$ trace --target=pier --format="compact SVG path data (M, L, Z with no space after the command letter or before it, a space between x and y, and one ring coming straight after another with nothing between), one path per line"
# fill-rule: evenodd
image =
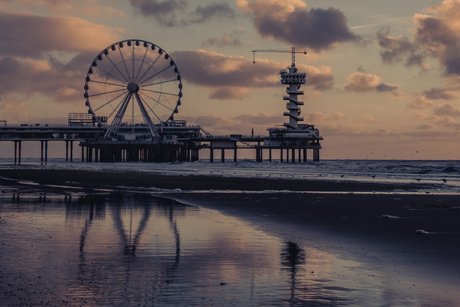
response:
M298 99L305 93L299 89L306 81L306 74L298 71L295 65L295 50L254 50L254 52L292 52L292 66L280 71L281 83L286 85L286 111L282 114L289 120L282 125L267 129L268 136L233 134L219 136L210 134L199 126L187 125L186 121L174 119L182 102L182 82L178 67L172 58L165 50L154 44L147 41L130 39L118 42L107 47L98 54L90 65L85 79L84 90L85 105L88 113L68 113L68 125L26 124L8 126L6 121L0 120L4 125L0 127L0 141L14 143L14 164L21 164L23 142L40 142L40 162L48 162L49 142L60 142L65 144L65 159L70 162L74 161L74 142L81 146L81 162L183 162L200 160L200 151L209 150L210 163L216 160L226 161L225 151L232 151L232 161L237 162L240 150L254 150L256 162L273 161L274 152L279 152L279 162L306 162L311 150L311 161L319 162L322 136L314 125L300 123L305 120L300 116L304 102ZM143 54L142 61L136 55Z

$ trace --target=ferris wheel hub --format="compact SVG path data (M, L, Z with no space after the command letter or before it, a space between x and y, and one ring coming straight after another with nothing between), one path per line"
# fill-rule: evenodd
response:
M132 82L127 85L127 90L131 93L135 93L139 91L139 87L137 83Z

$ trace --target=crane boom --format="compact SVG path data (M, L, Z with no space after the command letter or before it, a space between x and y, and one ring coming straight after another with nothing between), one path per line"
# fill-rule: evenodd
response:
M250 51L253 52L253 63L255 63L255 53L258 52L272 52L287 53L291 53L292 55L292 66L295 66L295 55L296 53L300 53L307 54L306 50L302 51L297 51L296 52L295 47L291 47L291 50L287 49L258 49Z

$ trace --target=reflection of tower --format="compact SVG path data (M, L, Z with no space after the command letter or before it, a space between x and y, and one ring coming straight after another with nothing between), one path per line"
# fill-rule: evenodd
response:
M305 258L303 250L299 248L297 244L292 242L287 242L287 245L285 249L281 254L282 258L281 264L289 269L291 273L290 277L291 281L290 289L291 295L290 300L291 306L295 299L296 280L297 266L305 263Z
M299 73L293 62L293 64L286 70L280 71L281 79L281 83L288 85L285 92L290 96L284 96L282 100L288 100L286 107L289 112L284 112L283 115L289 117L289 123L283 123L287 128L296 129L298 128L298 122L303 120L303 118L298 116L301 114L300 106L305 103L298 101L298 95L302 95L305 93L299 90L301 85L306 83L306 73Z

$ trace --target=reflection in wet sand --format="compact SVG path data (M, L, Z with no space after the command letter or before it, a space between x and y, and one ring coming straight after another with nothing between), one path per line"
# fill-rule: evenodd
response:
M0 302L9 306L51 305L56 306L175 306L182 305L221 306L226 305L249 306L316 306L359 305L373 306L394 305L418 306L420 301L427 302L418 292L394 284L379 272L371 271L360 263L341 260L325 252L292 241L286 242L253 228L250 224L214 211L153 197L147 194L112 194L94 195L79 194L69 195L3 193L0 205L1 256L0 261Z

